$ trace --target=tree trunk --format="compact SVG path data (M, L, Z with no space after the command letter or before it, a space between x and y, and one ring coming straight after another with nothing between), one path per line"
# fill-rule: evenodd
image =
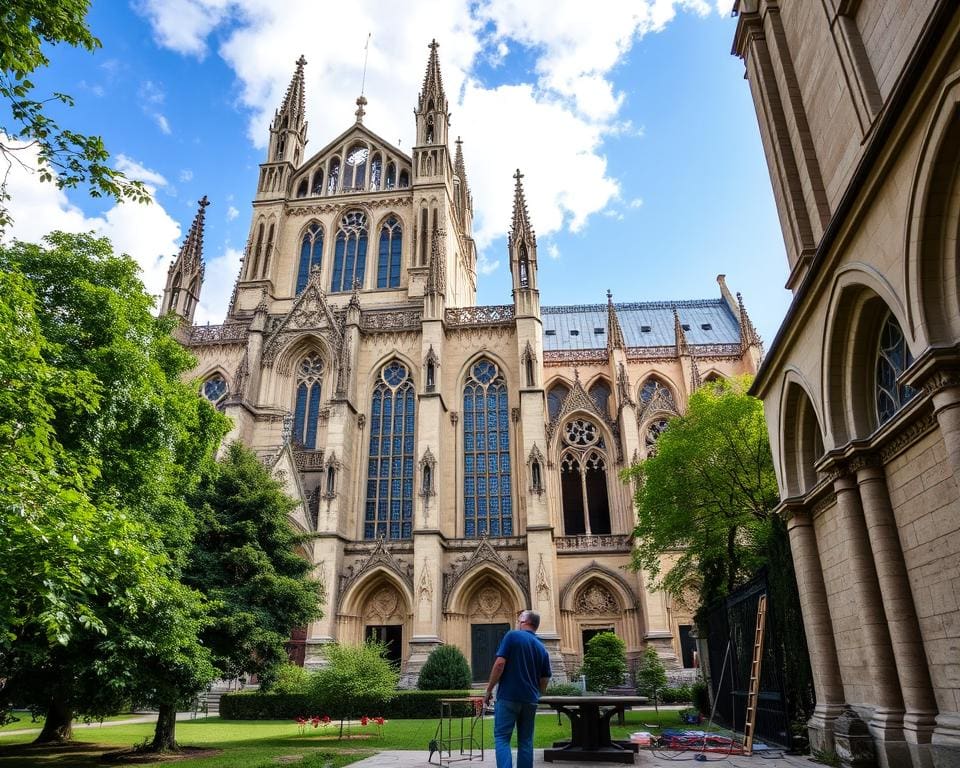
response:
M175 737L176 721L176 708L171 705L160 705L154 739L151 748L155 752L173 751L177 749L177 745Z
M59 694L55 694L50 700L47 709L44 725L41 732L34 742L38 744L69 742L72 738L72 725L73 713L72 709Z

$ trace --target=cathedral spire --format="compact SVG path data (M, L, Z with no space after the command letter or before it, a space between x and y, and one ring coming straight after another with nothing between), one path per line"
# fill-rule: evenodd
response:
M740 333L741 343L744 348L751 346L761 347L761 341L744 305L741 293L736 294L739 313Z
M290 162L295 166L299 165L306 142L305 84L304 67L307 62L302 54L296 62L296 68L281 104L275 115L270 127L270 144L268 158L269 162Z
M519 293L537 291L537 272L536 239L530 220L522 184L523 175L518 169L514 176L515 182L513 216L508 241L513 288L515 302L520 302Z
M429 47L430 51L425 76L415 112L417 123L417 145L446 145L449 122L448 104L443 87L437 50L439 45L434 38Z
M512 223L510 233L510 242L513 243L519 240L528 240L535 248L536 242L535 233L531 225L523 188L521 181L524 176L518 168L514 176L515 182L515 188Z
M622 330L615 307L612 300L612 293L609 289L607 292L608 304L608 324L607 347L608 351L615 349L625 349L626 346Z
M454 169L455 173L459 178L464 189L466 189L468 183L462 149L462 139L458 136L455 143L456 145L454 165Z
M161 314L174 313L185 319L188 323L192 323L204 276L205 266L203 260L203 242L205 218L205 209L210 204L206 195L198 203L198 211L177 256L169 268L161 306Z

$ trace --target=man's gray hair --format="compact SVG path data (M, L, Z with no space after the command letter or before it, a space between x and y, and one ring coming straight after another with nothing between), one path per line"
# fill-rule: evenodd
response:
M539 613L529 609L526 609L522 611L521 610L520 619L523 623L529 623L533 628L535 630L539 628L541 618Z

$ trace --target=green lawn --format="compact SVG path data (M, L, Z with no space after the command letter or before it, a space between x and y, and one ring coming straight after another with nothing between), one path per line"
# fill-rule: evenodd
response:
M222 721L218 718L178 722L177 739L183 745L221 750L221 754L173 762L177 768L257 768L276 765L277 757L304 756L308 761L286 763L299 768L321 768L332 759L334 768L347 765L380 750L395 749L422 750L426 759L428 745L436 732L437 719L389 721L384 727L382 738L377 738L372 727L358 729L361 733L348 740L338 738L339 728L333 724L299 733L296 723L284 721ZM0 735L0 768L48 766L59 768L90 768L100 764L97 758L105 751L124 748L141 743L153 734L152 723L75 730L76 747L65 750L39 750L25 746L33 737L29 735L15 736ZM535 742L539 749L569 736L569 723L564 716L559 724L555 714L538 716ZM644 725L657 723L654 711L627 712L627 725L614 727L614 736L622 739L635 730L658 730ZM677 711L665 711L660 714L663 727L679 727ZM484 721L484 744L490 750L493 745L492 718Z
M39 716L36 722L33 722L31 715L27 710L15 710L13 714L19 719L19 721L0 726L0 734L6 731L29 729L42 729L44 721L44 716ZM104 718L104 722L120 720L125 720L139 717L142 715L131 713L124 713L111 716Z

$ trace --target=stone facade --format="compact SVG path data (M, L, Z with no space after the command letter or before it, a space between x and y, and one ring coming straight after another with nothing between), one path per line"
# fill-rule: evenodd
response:
M720 298L697 301L615 304L609 294L605 303L541 308L535 236L518 171L513 184L514 208L509 240L512 300L501 306L477 306L472 200L461 141L449 153L449 122L435 44L416 108L417 142L409 156L365 127L362 96L353 125L315 154L306 157L302 58L272 126L267 161L261 165L245 259L224 324L216 327L191 326L197 291L183 293L203 279L195 256L202 243L203 207L171 271L163 307L182 315L181 339L197 355L200 390L234 420L230 436L255 449L300 504L290 522L312 537L303 552L326 589L325 617L305 630L304 662L319 665L323 643L386 639L411 685L429 652L440 643L456 643L470 660L477 680L486 676L499 633L514 625L518 611L529 606L542 614L540 632L551 652L557 680L578 671L586 637L602 629L616 630L634 659L652 642L670 666L681 665L680 627L691 623L690 613L647 586L644 575L630 570L634 518L630 490L616 473L651 450L666 419L682 411L693 388L712 377L756 372L761 344L743 306L719 277Z
M960 214L960 16L956 2L925 0L739 0L734 51L745 63L784 235L794 298L787 316L759 372L754 391L763 399L799 583L818 702L809 726L813 747L832 750L834 721L849 706L868 724L880 765L960 765L960 382L957 224Z

